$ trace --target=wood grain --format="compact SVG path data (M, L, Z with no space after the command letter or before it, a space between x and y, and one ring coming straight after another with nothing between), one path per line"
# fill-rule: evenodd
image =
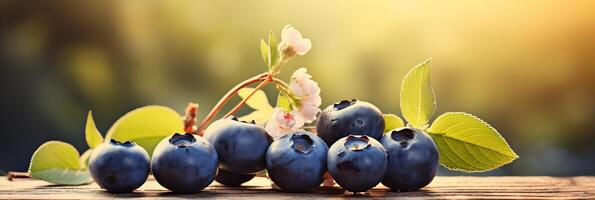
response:
M410 192L391 192L385 186L380 185L364 194L353 195L337 187L322 187L308 193L286 193L273 189L268 179L262 177L258 177L240 187L227 187L214 183L199 194L185 195L172 194L158 184L155 180L151 179L135 192L126 194L112 194L104 191L94 184L79 186L56 186L43 181L26 179L17 179L9 182L6 177L0 177L0 199L102 199L118 197L125 198L167 199L190 198L244 199L256 199L317 198L365 198L369 197L386 198L403 197L409 199L595 199L595 177L545 177L438 177L428 186L420 191Z

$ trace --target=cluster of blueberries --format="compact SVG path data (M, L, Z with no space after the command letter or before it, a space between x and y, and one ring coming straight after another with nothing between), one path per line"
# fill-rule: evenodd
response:
M151 171L159 184L176 193L197 193L214 181L229 186L238 186L250 180L259 172L266 169L269 177L281 190L288 192L305 192L320 186L327 171L342 188L352 192L364 192L381 183L395 191L407 191L416 190L425 186L433 180L438 166L438 152L435 144L429 135L417 129L406 127L397 129L384 133L385 123L380 110L375 106L367 102L355 100L345 100L329 106L320 114L316 127L318 135L305 131L297 131L273 140L262 126L237 120L233 117L216 121L207 128L203 137L190 134L176 134L166 138L157 145L151 159L143 148L131 142L118 142L114 140L104 143L95 149L89 160L90 173L98 185L110 192L120 193L133 191L144 183Z

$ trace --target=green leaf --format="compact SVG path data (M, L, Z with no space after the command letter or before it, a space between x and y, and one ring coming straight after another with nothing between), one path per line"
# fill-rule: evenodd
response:
M430 71L430 65L429 67L430 60L428 60L423 63L411 69L405 77L401 86L400 101L400 105L403 116L412 126L423 129L428 123L435 110L436 106L434 93L430 83L430 79L429 75Z
M34 178L44 180L52 183L64 185L79 185L89 183L92 181L88 172L79 162L79 152L70 144L58 141L48 141L40 146L33 154L29 168L30 175Z
M270 31L268 38L269 54L269 63L270 67L276 66L277 62L277 61L279 58L278 46L278 42L277 38L274 33L275 32Z
M264 110L273 109L269 102L267 97L264 91L260 90L257 90L246 102L247 105L255 110ZM243 99L248 97L254 90L254 88L243 88L238 91L238 95Z
M264 61L266 63L270 71L271 65L269 61L269 47L266 42L262 39L261 38L260 48L261 54Z
M292 106L290 101L288 97L282 94L279 94L277 99L277 103L276 107L284 109L287 113L288 112L292 111Z
M268 109L266 110L256 110L249 114L238 118L240 119L238 120L245 121L249 121L254 120L257 124L264 125L269 119L270 118L273 111L273 109Z
M145 106L129 112L116 121L109 130L106 136L106 141L112 139L120 141L132 141L145 148L151 156L155 147L164 137L169 136L175 133L184 133L182 118L178 113L169 107L153 105L151 106Z
M89 149L87 150L80 156L79 161L80 165L84 168L86 168L88 165L88 163L91 153L92 155L93 149Z
M432 136L438 147L440 154L440 163L450 169L471 172L480 172L494 169L509 163L519 157L510 147L502 136L498 132L498 131L482 120L472 115L458 112L449 112L438 117L427 131Z
M103 138L101 134L96 127L95 123L93 118L92 111L89 111L88 113L86 125L85 130L85 138L87 143L90 148L95 148L100 144L103 142Z
M405 125L402 119L399 117L393 114L383 114L383 116L385 123L385 127L384 131L385 133L395 129L397 128L404 127Z

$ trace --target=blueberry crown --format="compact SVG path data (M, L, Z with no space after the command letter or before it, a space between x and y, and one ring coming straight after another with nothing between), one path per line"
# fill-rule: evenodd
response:
M416 138L416 131L410 128L400 128L402 129L397 129L390 132L390 138L395 141L397 142L404 148L408 146L410 141Z
M339 102L333 104L333 107L338 110L344 109L345 108L354 104L358 101L357 99L353 99L351 100L343 100Z
M370 139L365 135L351 135L347 136L345 144L344 144L346 148L352 151L361 151L371 146Z
M169 142L175 146L179 147L183 147L181 148L188 146L193 143L196 142L196 138L190 133L181 134L179 133L175 133L169 140Z
M114 139L110 139L110 143L115 145L128 146L132 146L136 144L137 143L135 143L131 141L129 141L121 142Z
M294 134L290 139L292 143L292 148L296 151L302 153L306 153L310 152L310 151L314 145L314 141L313 140L309 135L305 134Z
M245 123L252 124L256 124L255 121L256 120L251 120L250 122L246 121L242 121L240 120L236 117L232 115L231 115L226 119L231 119L231 120L240 122Z

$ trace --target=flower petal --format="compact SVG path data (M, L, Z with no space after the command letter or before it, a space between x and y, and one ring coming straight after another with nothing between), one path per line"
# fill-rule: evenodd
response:
M290 89L292 93L298 97L300 101L299 104L300 108L298 109L305 121L309 123L317 119L317 115L320 111L319 107L321 103L320 90L318 83L311 79L313 77L307 73L307 69L303 68L298 68L292 75L290 83Z
M297 111L287 112L283 109L279 108L275 108L271 117L267 123L266 122L265 128L267 132L270 136L274 138L278 138L286 134L300 129L304 125L305 121L303 115Z
M281 42L286 45L290 45L294 47L296 46L298 42L302 39L301 33L295 29L295 28L290 25L287 25L283 28L281 38L282 36L282 40Z
M299 41L295 47L296 54L300 55L301 56L305 55L311 48L312 46L311 40L309 39L301 39L303 40Z

